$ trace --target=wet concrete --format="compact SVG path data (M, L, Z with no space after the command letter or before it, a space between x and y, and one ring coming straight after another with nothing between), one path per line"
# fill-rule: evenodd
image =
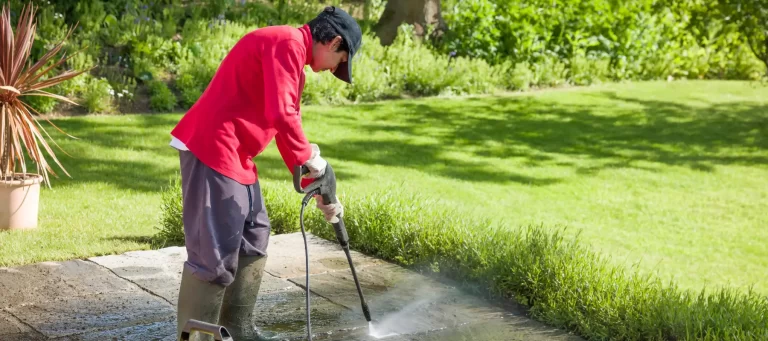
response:
M305 251L301 232L270 237L269 256L265 271L279 278L291 278L305 275ZM348 264L344 253L338 244L308 234L308 246L310 257L310 275L320 274L348 269ZM362 269L369 266L386 263L381 260L358 253L354 253L353 260L356 270Z
M359 270L358 277L374 321L372 335L368 324L364 321L360 301L351 272L347 269L325 274L310 276L310 287L312 294L328 298L347 309L335 317L336 331L315 330L317 340L374 340L383 339L396 341L401 340L580 340L565 333L556 331L524 317L521 310L509 305L503 307L463 292L450 282L431 279L392 264L384 263ZM305 276L288 279L298 286L304 286ZM300 340L302 335L297 337L292 334L291 339ZM302 323L298 330L305 331Z
M30 327L14 316L1 310L0 313L0 340L15 340L32 341L44 339L45 337Z
M175 317L164 321L156 322L122 328L99 331L81 334L54 340L58 341L99 341L114 340L171 341L177 341L175 337L176 329L176 324Z
M171 341L175 339L175 310L182 267L187 254L182 246L158 250L129 252L124 254L64 262L48 262L14 268L0 268L0 340L36 341L40 340L77 341L116 340L152 340ZM582 340L526 318L521 310L510 304L501 306L463 292L450 282L435 280L386 262L354 252L353 258L364 293L372 314L376 335L372 335L360 307L360 302L344 253L336 244L310 235L310 279L312 331L314 340L380 340ZM270 255L256 308L255 322L265 334L274 336L273 340L304 340L306 336L304 247L301 233L271 237L269 249Z
M46 336L52 338L102 330L123 328L139 324L151 323L158 320L172 318L175 314L175 310L165 302L157 298L142 292L115 292L104 294L58 298L50 301L30 304L9 308L6 311L12 314Z

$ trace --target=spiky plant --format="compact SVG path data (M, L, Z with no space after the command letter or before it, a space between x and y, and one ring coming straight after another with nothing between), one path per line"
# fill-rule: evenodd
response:
M21 99L22 96L46 96L77 105L71 99L42 90L78 76L88 70L77 71L69 70L41 81L41 78L66 62L71 57L63 57L48 65L60 51L73 30L74 26L62 40L33 64L29 59L36 32L35 7L30 3L25 5L18 20L15 35L11 23L10 6L3 5L0 21L0 180L20 180L27 171L24 150L37 167L37 173L43 176L45 183L50 185L49 174L57 175L50 166L43 152L44 149L64 172L69 176L44 138L42 133L51 138L38 120L41 116L36 110ZM46 118L45 120L60 131L62 131Z

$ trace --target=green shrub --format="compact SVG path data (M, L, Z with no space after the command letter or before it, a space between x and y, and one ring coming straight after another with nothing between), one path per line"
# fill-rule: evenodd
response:
M256 28L255 26L248 26L234 22L224 21L212 22L208 20L190 20L185 23L182 33L183 41L176 50L174 62L176 73L176 86L180 93L180 102L183 106L188 108L196 102L212 79L220 63L237 41L248 32Z
M25 103L29 105L40 114L46 114L52 112L55 108L58 103L60 103L56 99L44 96L25 96Z
M177 103L177 99L173 92L169 88L164 82L160 81L152 81L148 83L150 95L150 106L153 110L160 111L168 111L172 110L176 107Z
M411 25L402 25L400 34L392 45L378 51L378 41L369 36L373 60L380 59L380 64L374 70L387 75L382 81L389 81L385 85L387 90L398 90L414 96L426 96L452 94L460 95L490 93L503 86L503 78L498 67L493 67L483 60L458 57L448 54L441 55L434 52L426 45L411 38L413 29ZM365 51L367 44L360 50ZM390 91L383 91L384 95Z
M137 84L136 79L125 75L115 74L107 77L111 86L115 90L115 95L120 103L131 103L133 100L136 92Z
M317 74L306 68L307 79L302 99L304 104L339 104L347 102L367 102L397 97L404 93L416 96L481 94L491 93L506 86L506 81L502 67L492 66L483 60L434 54L427 46L408 37L412 29L409 25L402 25L401 30L406 33L399 35L394 44L387 47L381 46L377 38L369 33L364 38L364 42L354 62L353 77L353 84L350 86L340 81L327 72Z
M449 27L440 50L444 52L453 52L459 55L482 59L495 64L504 61L509 55L501 54L499 48L509 40L503 38L503 33L497 20L498 7L496 1L480 0L457 1L455 6L449 7L442 13Z
M340 104L345 103L349 93L349 88L345 83L338 79L329 72L314 73L307 65L305 72L306 77L304 90L301 99L303 104Z
M133 77L142 81L147 82L154 80L158 75L158 67L150 60L146 58L133 58L132 61L132 71Z
M714 3L691 0L672 1L666 0L646 0L623 2L608 0L583 1L579 0L552 1L541 0L508 1L504 0L470 0L466 1L444 1L444 17L448 27L448 33L440 39L433 41L433 46L440 51L483 59L494 65L503 64L506 60L512 63L529 62L537 78L534 85L545 85L555 80L558 85L563 80L561 66L546 59L551 56L562 61L574 61L578 70L570 70L575 84L591 84L605 77L592 78L587 76L582 58L586 55L602 64L604 56L608 58L611 71L608 78L619 80L644 80L674 78L699 78L754 79L755 75L765 71L755 56L743 53L746 46L743 34L727 21L733 20Z
M356 102L367 102L396 97L402 92L402 83L395 80L392 65L389 65L387 58L387 49L383 47L375 36L369 35L363 36L363 44L354 61L353 76L353 83L348 95L350 100Z
M578 85L587 85L598 84L610 80L610 60L606 57L595 57L593 56L587 57L582 50L580 53L574 55L570 60L569 81L571 84Z
M180 91L180 103L186 108L191 107L203 93L205 86L193 73L185 73L180 75L176 80L176 86Z
M443 0L444 17L449 29L440 39L423 42L412 39L412 25L402 25L395 43L384 48L368 29L353 72L355 81L350 87L325 74L308 74L303 101L307 104L367 102L404 96L460 95L492 93L498 89L515 90L561 86L566 84L587 85L609 81L665 79L669 77L695 79L707 78L760 80L766 76L766 67L754 54L746 43L746 37L718 6L697 0L643 0L631 2L567 0L563 1L537 0L510 1L494 0ZM92 77L109 79L120 105L124 105L136 82L162 80L176 85L178 106L188 108L198 99L212 78L220 62L239 39L251 30L268 25L301 25L318 13L325 4L317 1L270 2L218 0L193 5L178 0L149 2L92 0L82 3L57 0L40 3L39 30L33 46L33 59L65 34L67 25L81 23L65 48L68 53L87 48L62 67L80 69L97 65ZM108 101L96 83L75 86L87 101L91 112L106 111ZM369 18L375 19L383 9L385 1L373 0ZM49 99L34 99L41 111L52 109ZM12 8L20 10L22 1L12 0ZM123 76L133 79L122 87ZM156 100L158 105L167 106L171 102Z
M548 56L542 58L539 62L535 63L532 70L534 75L533 83L539 87L556 87L564 85L567 83L567 74L568 72L566 64L560 61L555 56Z
M463 57L455 57L449 59L445 76L445 88L440 91L440 94L467 95L474 94L489 94L501 89L505 86L502 72L500 67L491 65L480 59L471 59Z
M25 100L25 103L29 105L40 114L47 114L52 112L60 102L59 100L50 97L44 96L24 96ZM52 87L45 90L46 91L55 94L60 94L63 87L57 85ZM43 80L48 79L45 76L40 79Z
M524 62L516 63L512 68L511 63L508 62L504 64L506 79L506 88L513 90L525 91L529 89L534 80L535 76L528 62Z
M176 76L176 86L179 90L181 94L181 103L186 107L192 106L202 94L212 79L216 71L219 61L204 60L203 57L199 57L194 55L188 55L180 64L178 73Z
M84 87L80 89L83 104L89 113L111 113L115 112L115 108L113 100L115 93L110 85L108 80L104 78L90 77L81 77L85 79Z
M183 210L181 179L180 173L176 173L176 175L170 179L168 186L163 188L161 194L161 214L159 222L158 231L153 239L153 244L157 245L161 247L172 245L184 245L184 238L182 214Z
M293 188L291 184L284 182L273 182L261 181L260 185L271 225L272 233L277 234L293 233L300 230L300 223L298 219L300 210L302 196L291 189ZM317 210L312 206L305 209L305 215L314 213L317 214Z

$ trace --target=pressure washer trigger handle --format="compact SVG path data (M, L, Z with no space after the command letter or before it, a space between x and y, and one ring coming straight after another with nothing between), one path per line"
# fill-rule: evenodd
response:
M304 189L301 186L301 182L302 176L309 173L310 172L308 168L308 167L302 165L298 165L294 167L293 178L293 182L295 190L299 193L305 193Z
M337 199L334 194L334 196L331 196L329 193L321 191L322 195L323 203L328 204L333 204L337 203Z

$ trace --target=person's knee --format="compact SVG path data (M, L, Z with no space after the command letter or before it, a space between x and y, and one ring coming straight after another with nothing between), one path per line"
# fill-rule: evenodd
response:
M191 272L193 276L202 281L203 281L224 286L229 286L234 280L235 275L234 270L226 268L222 262L221 262L214 267L210 268L193 264L188 261L185 265Z

